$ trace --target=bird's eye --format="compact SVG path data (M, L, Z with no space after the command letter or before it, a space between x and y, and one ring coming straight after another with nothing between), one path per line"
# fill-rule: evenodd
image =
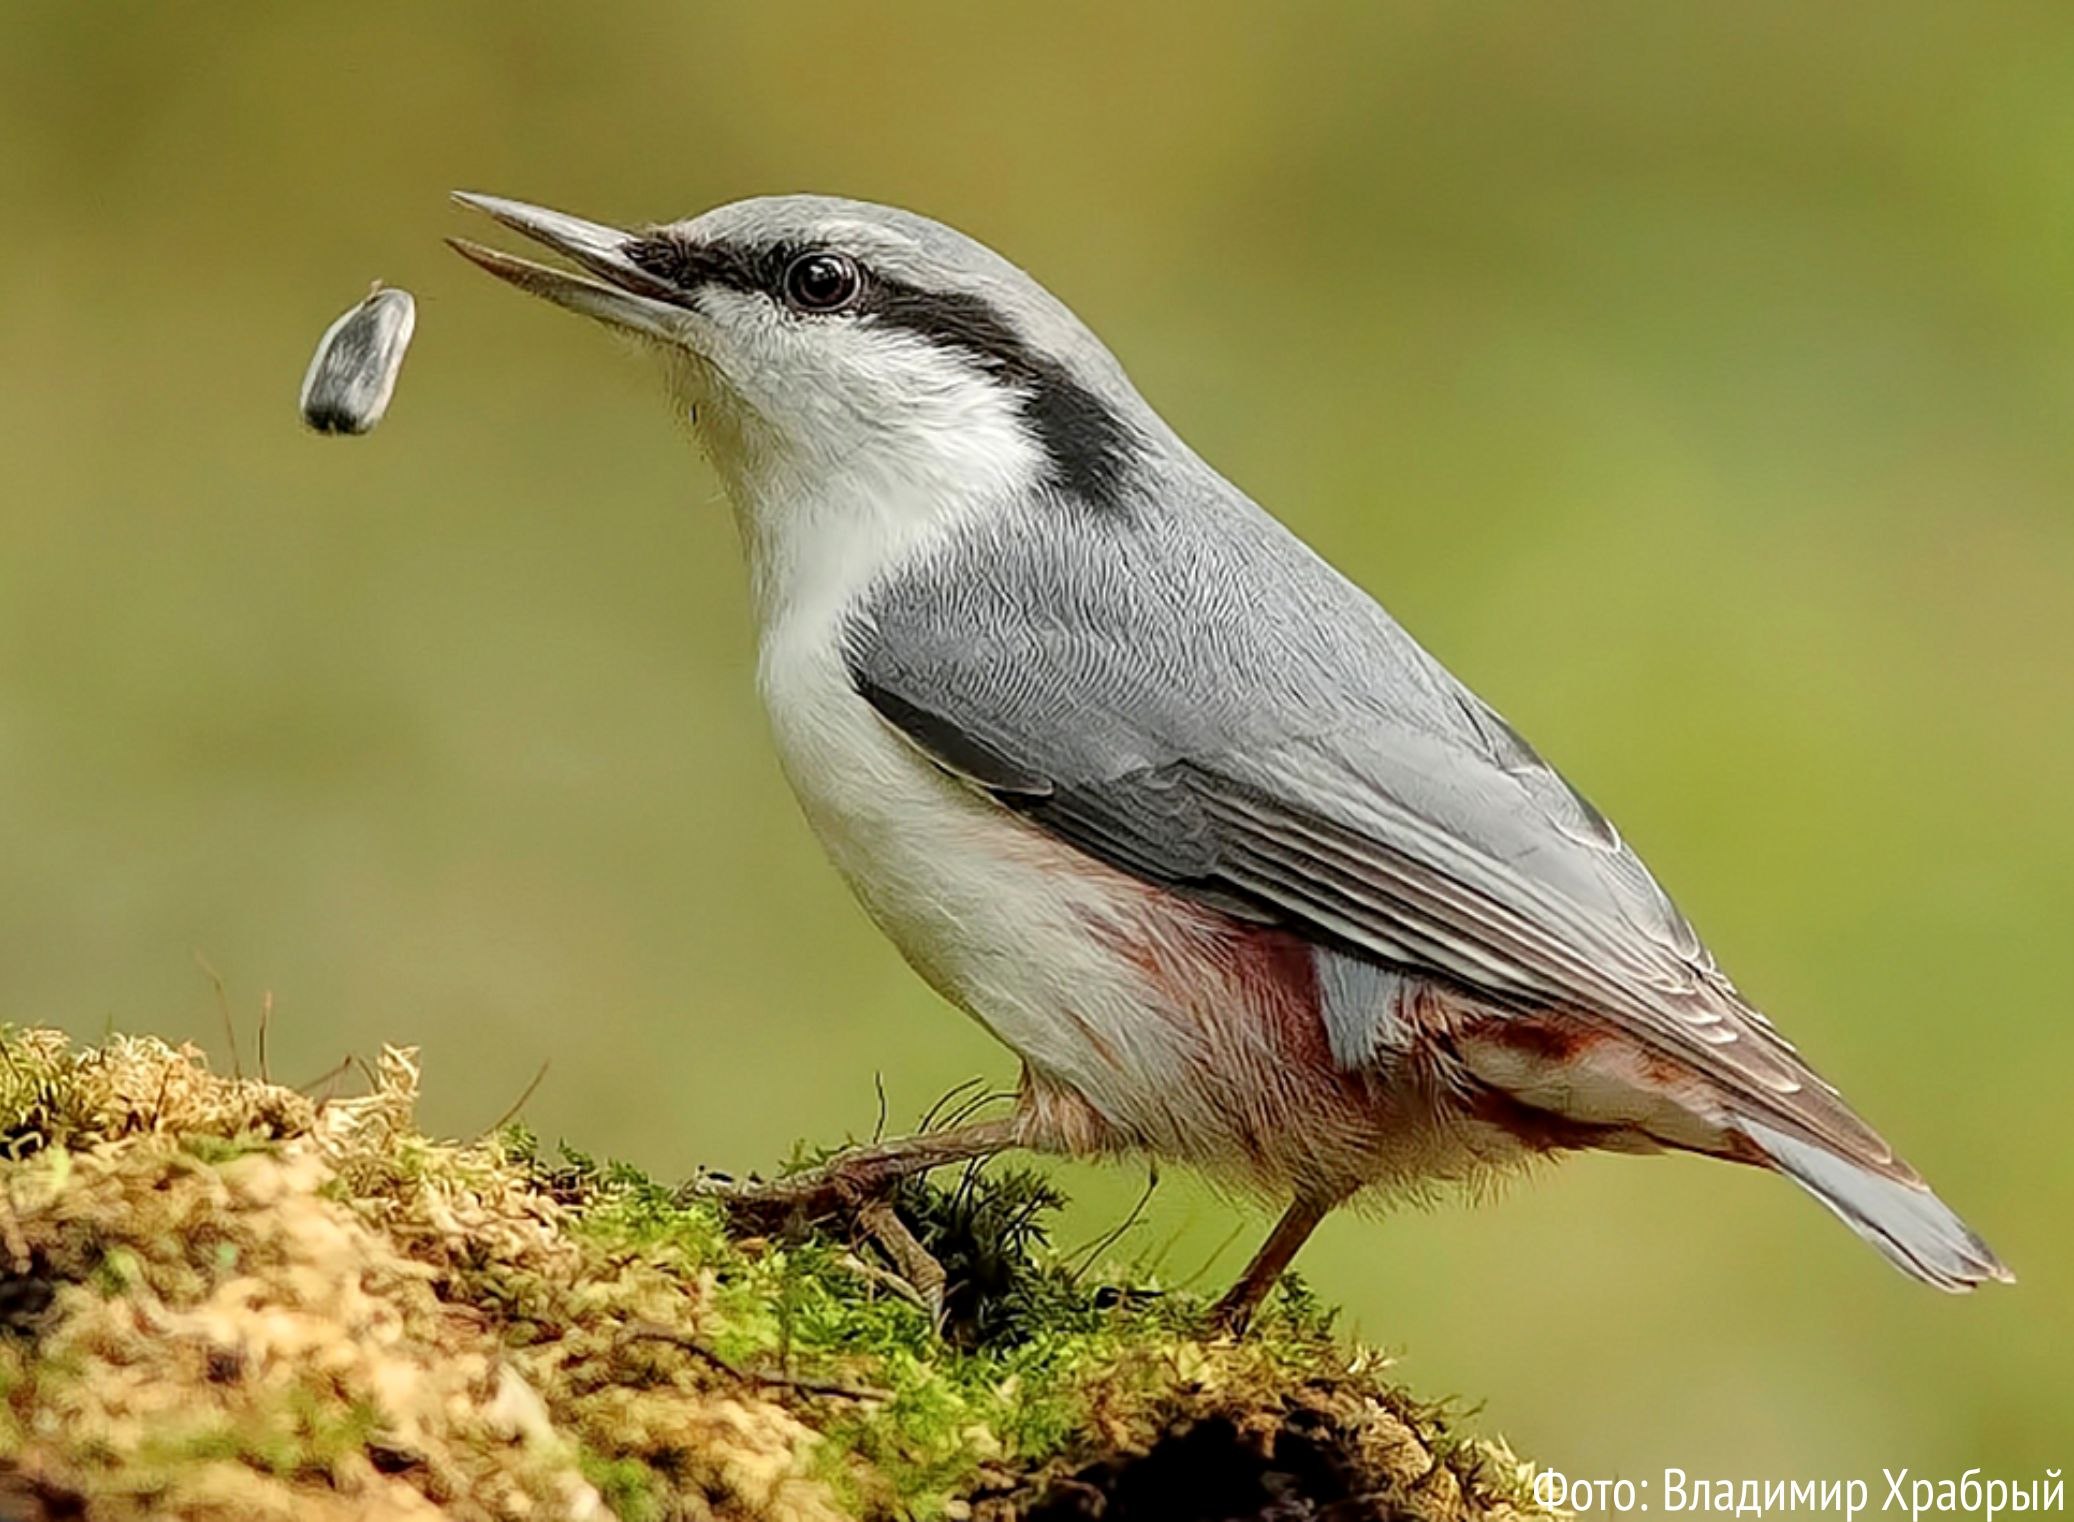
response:
M841 254L825 251L817 251L800 255L787 266L782 280L785 299L798 310L824 313L840 310L855 300L861 290L862 280L856 262Z

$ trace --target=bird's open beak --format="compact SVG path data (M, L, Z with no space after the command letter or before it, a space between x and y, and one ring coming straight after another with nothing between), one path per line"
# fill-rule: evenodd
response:
M483 194L455 191L452 199L536 240L581 267L586 274L532 262L466 239L448 238L450 246L481 268L521 289L587 316L664 341L681 342L687 309L678 292L631 261L623 251L636 240L634 234L529 204Z

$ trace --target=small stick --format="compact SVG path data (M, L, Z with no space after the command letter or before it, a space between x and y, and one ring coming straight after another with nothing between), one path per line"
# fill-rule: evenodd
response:
M540 1086L547 1074L552 1059L544 1059L537 1071L516 1099L496 1121L480 1134L484 1136L493 1135L515 1120Z
M269 988L263 994L258 1026L257 1039L259 1072L262 1083L271 1083L268 1053L268 1034L274 1007L274 994Z
M941 1120L942 1129L954 1129L963 1124L989 1105L1014 1100L1017 1096L1014 1091L994 1090L979 1093L970 1098Z
M954 1086L944 1094L923 1114L917 1127L918 1132L927 1132L934 1128L942 1111L957 1098L985 1082L984 1076L975 1076Z
M169 1088L172 1069L170 1065L161 1071L161 1079L154 1101L149 1129L155 1133L161 1121L164 1101Z
M349 1055L311 1080L297 1086L298 1090L315 1098L312 1092L320 1085L331 1085L350 1067L353 1058ZM326 1104L332 1096L327 1092L322 1098L317 1100L319 1106Z
M233 1064L233 1078L242 1080L243 1075L234 1017L230 1005L224 980L198 947L192 952L196 963L213 985L223 1022Z
M1222 1257L1244 1234L1247 1224L1242 1218L1195 1271L1177 1283L1176 1288L1189 1289L1201 1281L1215 1266Z
M1100 1256L1114 1246L1139 1220L1148 1206L1159 1184L1157 1164L1148 1166L1146 1186L1126 1216L1115 1228L1099 1235L1078 1253L1069 1255L1069 1263L1077 1257L1078 1263L1068 1271L1069 1281L1077 1285L1083 1276L1092 1269Z

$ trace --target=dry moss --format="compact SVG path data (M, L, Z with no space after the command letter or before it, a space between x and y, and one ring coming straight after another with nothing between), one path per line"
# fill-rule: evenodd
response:
M825 1236L732 1241L715 1206L574 1154L545 1163L522 1132L465 1144L428 1140L411 1123L419 1076L410 1051L385 1050L364 1095L330 1100L210 1073L198 1052L136 1037L76 1051L57 1032L0 1036L0 1517L206 1518L527 1518L1160 1517L1409 1517L1441 1522L1521 1512L1528 1471L1500 1448L1463 1438L1383 1382L1379 1360L1340 1345L1298 1287L1279 1297L1246 1342L1209 1337L1201 1304L1155 1285L1077 1281L1049 1251L1042 1220L1057 1202L1037 1175L1000 1169L905 1193L901 1211L967 1286L948 1340L852 1244Z

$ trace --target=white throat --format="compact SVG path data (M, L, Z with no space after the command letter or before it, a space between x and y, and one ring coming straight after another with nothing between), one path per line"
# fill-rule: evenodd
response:
M739 397L717 387L698 407L696 429L703 449L722 477L742 532L760 634L829 634L868 588L963 523L1037 488L1047 464L1013 394L950 357L931 353L926 367L911 363L889 370L876 397L824 396L787 408L774 423L768 406L751 411Z

